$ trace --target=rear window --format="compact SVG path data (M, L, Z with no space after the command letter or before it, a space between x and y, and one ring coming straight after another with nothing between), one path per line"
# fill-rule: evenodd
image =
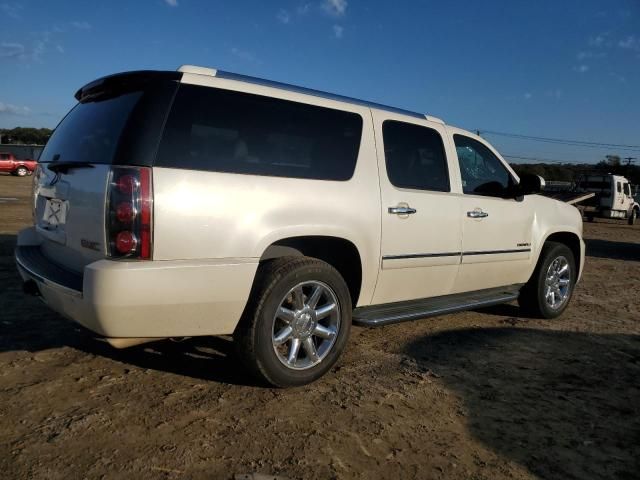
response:
M250 94L198 86L181 85L167 122L155 165L175 168L271 176L344 181L352 177L358 156L362 130L362 118L358 114Z
M142 92L134 92L99 101L77 104L62 121L57 127L48 142L40 157L40 162L62 161L67 162L88 162L98 164L109 164L113 161L121 134L128 119L133 109L141 97Z

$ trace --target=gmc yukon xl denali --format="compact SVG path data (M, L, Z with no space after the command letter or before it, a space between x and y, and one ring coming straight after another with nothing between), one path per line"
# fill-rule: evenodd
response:
M139 71L108 76L84 86L74 95L79 102L60 123L43 151L34 180L33 206L34 226L19 233L16 260L27 292L40 296L52 309L106 338L114 346L123 347L163 338L208 335L233 335L239 355L254 374L275 387L309 383L327 372L345 349L351 325L377 326L516 300L531 314L550 319L563 313L583 269L582 219L575 207L537 195L544 183L539 177L519 177L486 140L429 116L354 99L202 67L184 66L176 72Z

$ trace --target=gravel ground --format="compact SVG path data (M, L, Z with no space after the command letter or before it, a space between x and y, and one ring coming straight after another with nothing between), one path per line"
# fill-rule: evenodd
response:
M5 478L53 479L82 478L172 478L233 479L292 478L315 479L341 478L582 479L640 479L640 226L601 221L585 225L588 255L583 279L566 314L552 322L521 317L516 306L508 305L371 330L354 328L349 347L339 366L315 384L297 389L277 390L260 387L238 367L227 338L194 338L181 343L163 342L120 351L112 349L85 330L51 312L37 299L23 296L12 257L16 232L31 221L28 179L0 175L0 470Z

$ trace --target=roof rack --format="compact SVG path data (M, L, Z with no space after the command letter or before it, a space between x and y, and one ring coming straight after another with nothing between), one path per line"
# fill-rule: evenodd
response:
M361 106L369 107L422 119L426 119L433 122L444 124L441 119L420 113L373 102L368 101L322 91L294 85L225 71L204 67L189 65L183 65L178 70L178 72L212 76L214 77L276 88L283 90L310 95L327 99L340 101Z

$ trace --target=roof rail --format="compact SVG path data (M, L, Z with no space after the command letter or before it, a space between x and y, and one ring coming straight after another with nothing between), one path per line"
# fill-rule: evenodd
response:
M280 82L209 68L190 65L183 65L178 70L179 72L212 76L219 78L243 82L258 85L266 86L327 99L340 101L353 104L400 114L422 119L426 119L433 122L444 124L442 120L438 118L408 110L368 101L346 96Z

